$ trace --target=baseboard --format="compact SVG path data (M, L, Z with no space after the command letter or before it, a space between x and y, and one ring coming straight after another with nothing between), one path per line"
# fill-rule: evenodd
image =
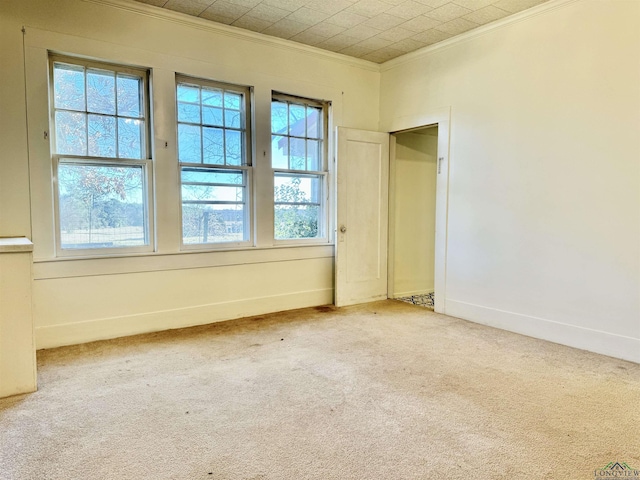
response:
M201 305L192 307L100 319L74 323L36 327L36 348L41 349L72 345L139 334L206 324L232 319L333 303L334 290L330 288L288 294Z
M606 332L571 325L550 320L482 306L454 300L446 299L445 311L447 315L540 339L613 357L633 362L640 363L640 339L618 335Z
M417 290L412 291L394 293L393 298L399 298L418 295L424 295L429 294L434 292L433 288L429 289Z

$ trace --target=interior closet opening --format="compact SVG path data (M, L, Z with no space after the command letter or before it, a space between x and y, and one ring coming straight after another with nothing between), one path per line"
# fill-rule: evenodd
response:
M434 306L435 277L436 223L436 189L438 170L438 125L393 134L390 163L390 192L389 297L430 308Z

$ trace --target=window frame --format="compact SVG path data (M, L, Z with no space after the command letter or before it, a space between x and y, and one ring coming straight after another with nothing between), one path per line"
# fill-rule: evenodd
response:
M49 141L52 173L55 255L60 258L71 257L110 257L153 252L155 248L154 187L152 131L153 121L151 110L151 81L152 73L149 68L129 66L48 52L49 131ZM145 124L142 142L143 154L140 158L110 157L101 157L90 155L74 155L58 153L57 147L54 67L56 62L84 67L85 87L85 114L90 115L86 108L86 69L92 68L126 74L140 78L142 82L141 93L142 118ZM143 183L142 188L144 202L143 207L143 217L145 244L140 246L87 248L62 248L60 204L59 169L61 164L113 167L141 167ZM116 114L110 116L116 119L121 118ZM118 142L116 137L116 152Z
M205 78L182 74L175 72L174 90L176 111L175 115L176 161L178 172L179 191L178 195L179 209L180 251L214 251L244 248L255 246L254 210L253 206L254 172L253 160L254 156L253 133L253 87L228 83ZM244 162L239 165L216 164L181 162L179 156L179 124L197 125L192 123L186 123L178 121L178 99L177 92L179 84L193 85L212 88L242 94L243 99L244 129L243 142ZM243 230L246 232L244 241L185 243L184 238L182 179L183 169L194 169L215 172L243 172L243 186L245 195L244 202ZM205 127L201 118L200 128ZM227 130L223 125L222 129Z
M271 148L272 137L274 135L272 124L272 109L274 101L284 102L291 104L316 107L322 109L322 137L318 140L322 140L321 157L319 164L320 170L308 170L273 168L273 158L270 158L271 177L274 182L274 191L272 197L274 211L273 220L274 229L273 236L274 245L290 245L323 244L330 243L330 237L329 232L331 228L330 221L330 184L329 180L330 176L329 146L330 142L329 133L329 125L331 101L325 100L320 100L297 96L276 91L272 91L270 105L270 122L269 131ZM299 238L277 239L275 231L275 208L279 203L275 201L275 179L278 174L305 177L318 177L321 189L319 211L318 217L321 223L318 227L319 235L311 238ZM289 138L293 137L287 133L285 137ZM272 151L270 147L270 157L272 157ZM308 139L317 140L305 137L305 141Z

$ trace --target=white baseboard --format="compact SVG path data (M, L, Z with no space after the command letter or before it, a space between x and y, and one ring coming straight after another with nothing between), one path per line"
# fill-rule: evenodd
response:
M265 297L253 298L170 310L151 312L141 314L107 318L74 323L36 327L36 349L52 348L139 334L213 323L226 320L314 306L332 304L334 292L331 288Z
M640 339L576 326L536 317L496 309L454 300L446 299L445 311L447 315L540 339L613 357L633 362L640 363Z
M435 292L433 288L429 289L417 290L412 291L394 293L393 298L398 298L411 296L418 295L424 295Z

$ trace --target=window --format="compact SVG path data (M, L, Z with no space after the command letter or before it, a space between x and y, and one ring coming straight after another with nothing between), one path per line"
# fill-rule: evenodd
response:
M235 245L249 243L251 236L250 227L249 190L251 169L250 142L250 123L247 119L250 111L250 92L249 88L178 76L177 88L178 154L181 172L182 240L184 246L198 246L214 244Z
M326 156L327 103L279 94L273 94L271 110L272 156L272 167L274 171L274 232L276 240L284 240L314 238L326 238L326 182L327 173Z
M147 251L152 249L150 218L150 194L149 181L152 167L148 150L149 127L147 102L148 72L144 70L56 56L50 56L51 75L52 144L54 176L57 180L56 197L56 233L59 255L105 253L113 251Z

